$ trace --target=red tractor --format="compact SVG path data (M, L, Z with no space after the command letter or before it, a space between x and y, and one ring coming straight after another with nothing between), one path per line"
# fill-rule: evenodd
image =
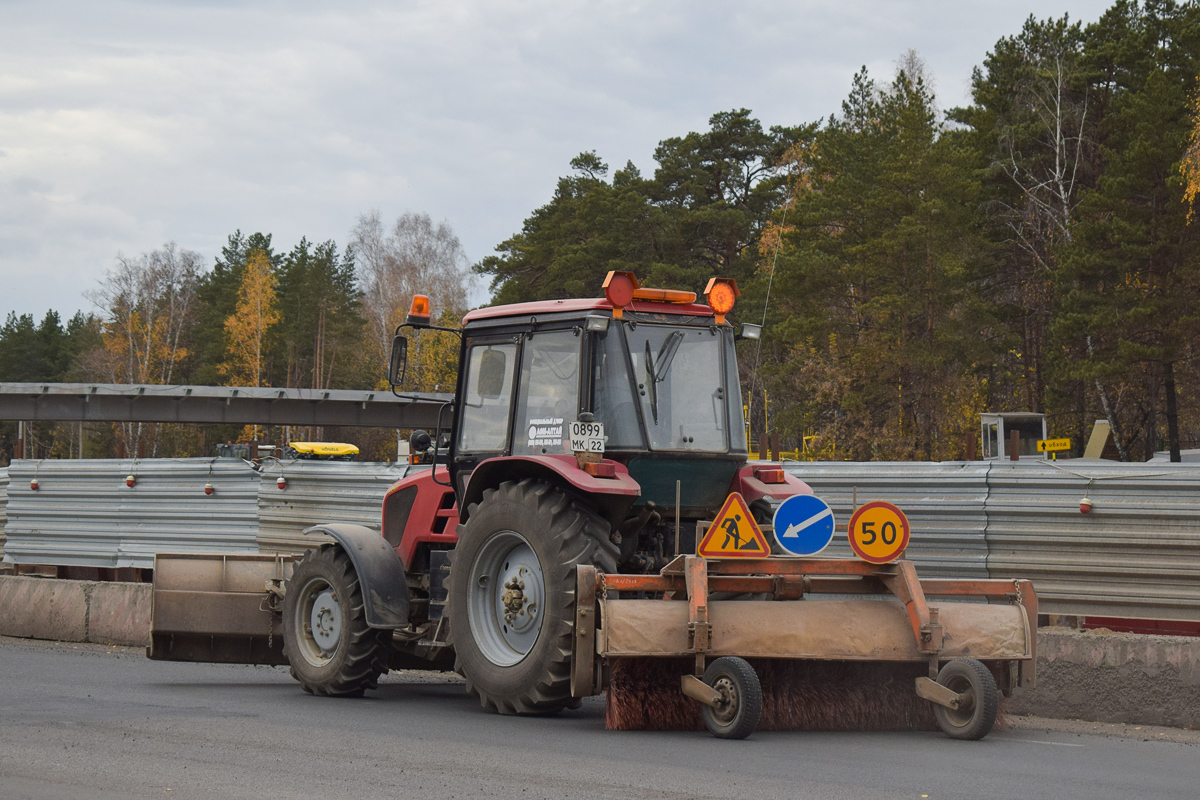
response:
M382 535L362 526L328 524L316 528L335 539L301 558L281 594L286 661L307 692L326 695L359 695L392 666L452 662L485 707L507 714L541 714L572 705L571 676L577 567L591 566L601 573L655 574L678 554L696 552L696 521L711 519L731 492L740 493L759 522L769 524L774 510L785 498L811 489L775 464L749 464L735 355L735 339L760 335L758 326L745 325L739 333L726 319L739 293L733 280L712 279L700 304L692 292L641 288L630 273L612 272L604 281L604 298L535 302L472 310L463 321L456 395L444 415L451 423L432 437L420 431L411 437L414 452L433 452L433 467L401 480L390 489L383 504ZM408 340L397 330L389 375L394 392L404 379ZM430 324L429 299L418 296L403 328L444 330Z
M979 739L992 729L1000 695L1035 680L1037 597L1028 580L920 578L904 555L909 525L898 508L879 501L859 507L847 528L858 559L776 557L758 527L789 518L788 508L813 506L810 488L775 464L748 462L735 356L735 330L726 320L739 292L732 281L710 280L703 305L689 292L641 288L629 273L613 272L604 280L605 298L526 303L472 311L463 322L455 398L443 408L446 429L410 437L420 468L390 488L383 503L382 534L363 526L331 523L309 528L331 538L300 558L254 554L159 554L155 562L150 658L290 665L292 674L314 695L360 695L391 668L455 668L485 707L507 714L550 714L608 689L606 722L617 729L693 725L698 707L708 729L721 738L747 737L768 709L773 727L815 724L812 711L824 707L824 725L842 729L845 706L867 704L903 728L923 714L954 738ZM767 659L774 686L808 691L806 702L766 703L756 668L748 659ZM404 381L408 340L397 329L389 373L394 392ZM428 299L418 295L404 327L432 330ZM800 528L832 515L825 509L785 525L776 547ZM810 687L812 661L837 662L820 687ZM851 700L832 702L829 685L842 685ZM886 515L857 529L855 519L869 511ZM650 698L638 687L645 678L661 686ZM723 536L734 552L706 545ZM741 336L758 336L758 326L744 325Z

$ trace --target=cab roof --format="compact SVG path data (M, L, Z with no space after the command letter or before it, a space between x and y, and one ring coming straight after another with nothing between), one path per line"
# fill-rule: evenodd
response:
M463 320L464 325L478 320L536 315L540 314L581 313L592 310L612 311L614 306L605 298L575 298L571 299L529 302L479 308L467 313ZM666 314L675 314L683 316L715 316L713 309L706 305L694 303L672 303L635 300L623 309L632 312Z

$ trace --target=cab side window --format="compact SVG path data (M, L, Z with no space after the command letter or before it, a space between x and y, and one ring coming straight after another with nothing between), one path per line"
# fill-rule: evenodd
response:
M508 430L517 348L515 343L475 344L468 349L466 384L457 449L462 452L497 452L505 450L508 444Z
M578 417L580 338L573 330L536 332L526 339L523 352L513 452L519 454L569 453L569 423Z

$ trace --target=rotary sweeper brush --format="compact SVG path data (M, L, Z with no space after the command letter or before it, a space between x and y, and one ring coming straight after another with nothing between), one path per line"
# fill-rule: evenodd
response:
M457 330L432 325L429 298L416 295L406 322L396 330L388 376L394 392L417 403L441 402L430 396L403 395L410 328L421 336L459 336L458 377L454 396L441 405L435 432L413 431L407 475L385 493L379 529L344 523L315 524L314 547L301 555L162 555L156 560L150 658L287 665L305 691L327 697L362 695L390 668L456 669L483 707L504 714L549 714L577 707L581 698L608 691L608 723L615 728L690 728L705 724L719 736L738 737L762 728L912 728L939 724L954 737L979 738L994 723L999 693L1032 679L1035 596L1025 582L919 580L904 554L910 531L901 511L885 503L869 503L857 510L847 529L857 560L814 558L833 538L833 512L780 463L750 462L734 342L761 336L760 326L728 322L739 293L733 281L713 278L699 303L695 292L641 287L631 273L613 272L604 280L604 297L525 303L472 310ZM280 492L305 491L279 477Z
M609 663L606 721L610 729L707 729L721 738L741 738L756 730L868 730L941 729L954 738L978 739L990 732L996 720L1000 694L1033 680L1037 600L1028 581L918 579L911 561L880 565L844 559L795 559L722 560L688 556L678 558L657 575L642 576L579 574L578 636L584 639L592 597L599 614L596 654ZM930 595L948 599L934 608L925 599ZM727 596L768 599L712 599Z

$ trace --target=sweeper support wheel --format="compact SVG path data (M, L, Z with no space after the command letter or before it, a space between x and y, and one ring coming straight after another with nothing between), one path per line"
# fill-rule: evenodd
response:
M747 661L739 657L722 657L713 661L704 672L703 680L719 697L714 704L704 704L701 710L707 729L716 737L730 739L744 739L756 730L762 711L762 691L760 681L755 671Z
M957 694L957 708L937 703L933 705L934 714L941 729L952 738L968 740L980 740L994 727L998 711L999 692L993 676L988 668L977 659L959 658L946 663L938 673L937 683Z

